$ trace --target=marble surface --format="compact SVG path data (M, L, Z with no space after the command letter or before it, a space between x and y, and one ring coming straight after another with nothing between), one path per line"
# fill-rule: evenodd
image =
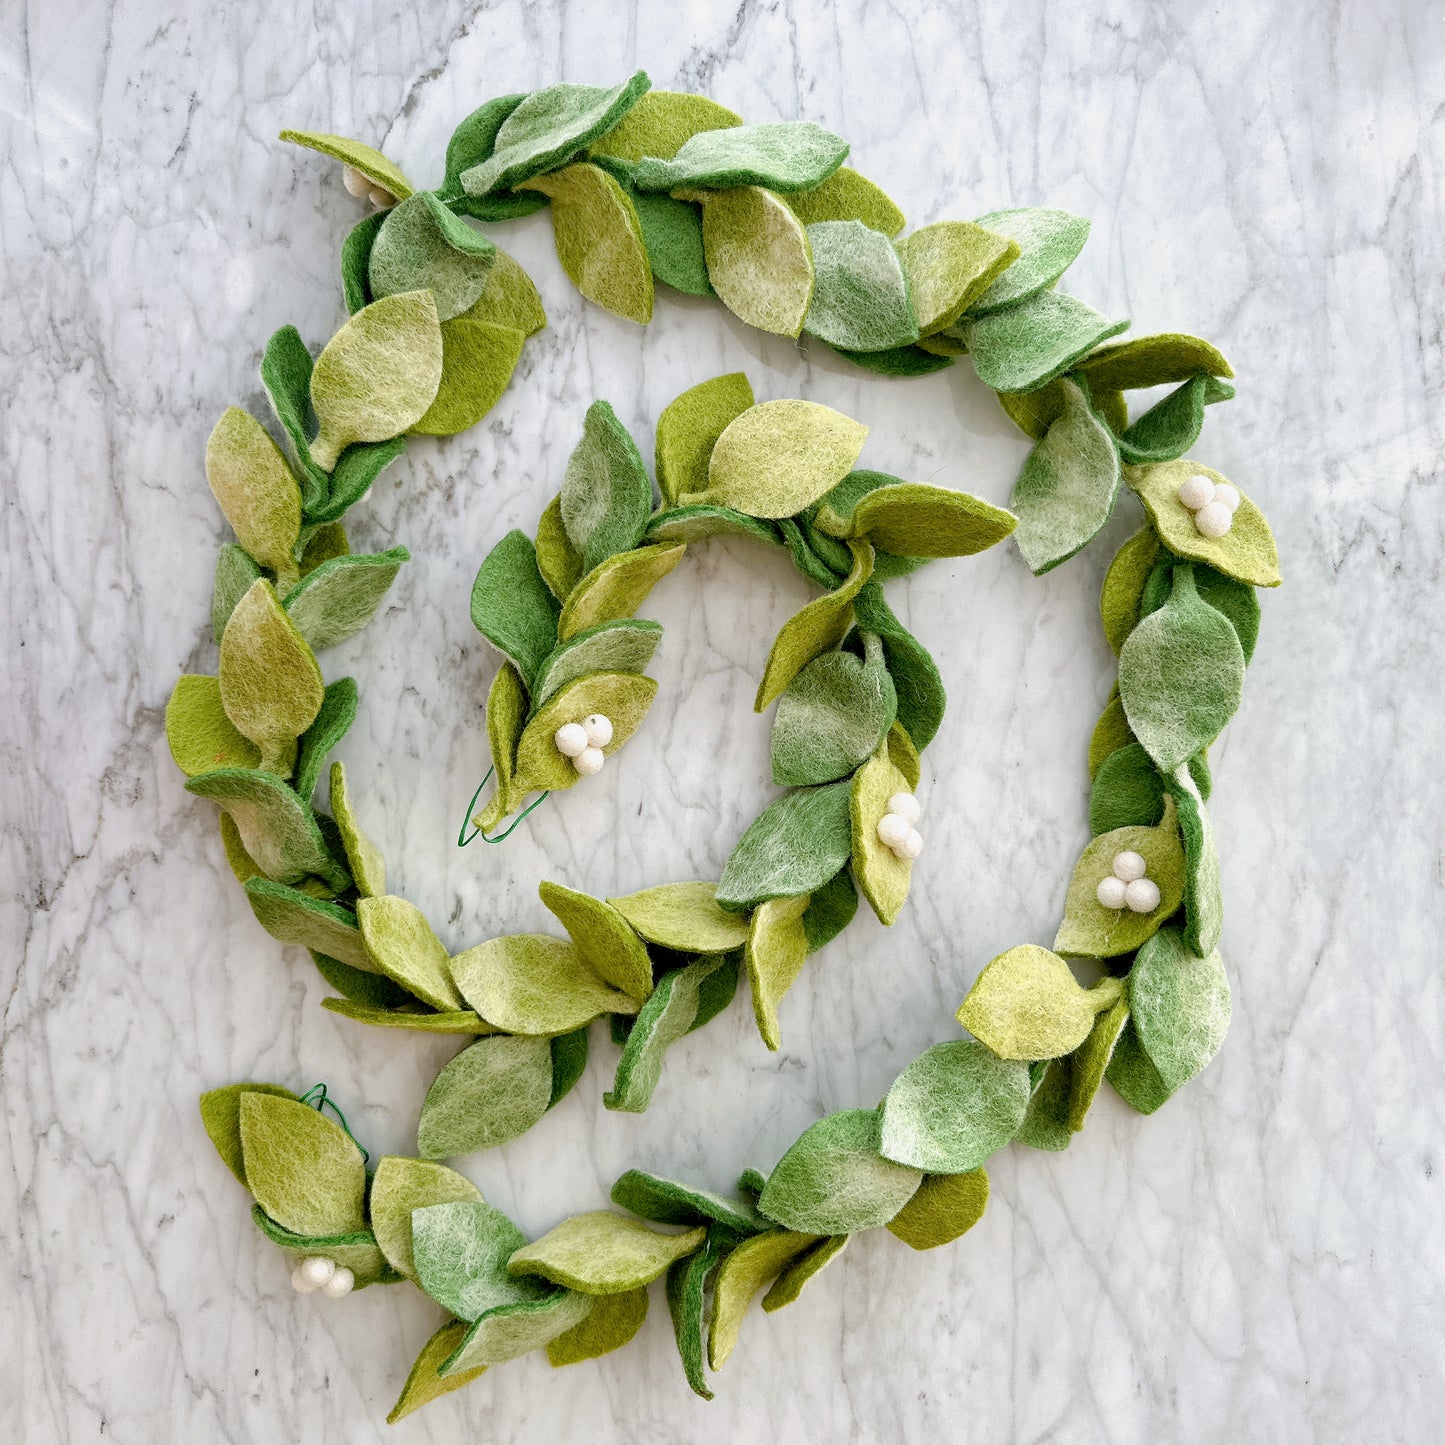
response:
M180 7L148 0L12 5L0 25L4 630L0 1092L0 1438L30 1442L529 1441L1411 1441L1438 1434L1442 1312L1441 667L1442 18L1418 0L1309 5L774 4L464 3ZM340 319L334 252L358 213L333 170L274 141L283 124L357 134L432 179L453 124L486 95L568 79L609 83L640 64L662 85L704 90L756 120L809 117L841 132L917 223L1025 203L1061 204L1095 218L1069 288L1145 330L1181 328L1215 339L1238 367L1240 399L1212 413L1197 453L1250 488L1275 523L1289 585L1264 599L1264 631L1241 712L1214 755L1235 1023L1220 1059L1158 1116L1140 1120L1110 1094L1067 1154L1003 1153L985 1221L960 1245L916 1256L881 1231L857 1241L791 1310L752 1318L709 1406L685 1391L662 1304L625 1353L554 1375L539 1357L511 1364L390 1432L382 1420L437 1310L406 1285L337 1303L298 1298L198 1125L196 1092L240 1077L329 1084L372 1151L405 1151L426 1086L456 1044L376 1034L325 1013L310 963L261 934L220 857L212 808L189 799L166 752L161 712L176 672L215 666L206 623L213 551L225 532L200 470L206 432L227 403L259 405L258 349L286 321L319 343ZM504 848L456 850L455 828L485 764L484 695L495 664L466 615L472 572L503 529L533 526L596 395L642 436L677 391L723 369L746 368L762 397L805 395L870 422L867 464L1004 499L1025 447L967 370L902 384L870 377L668 294L647 333L580 303L537 216L497 233L537 279L551 318L497 411L469 437L417 445L350 520L358 549L406 542L415 554L381 620L323 661L362 683L362 715L342 748L361 812L404 890L456 946L546 922L534 888L546 876L598 893L715 872L765 797L766 726L749 702L772 632L809 594L784 561L733 541L703 546L658 590L660 700L642 734L587 792L549 801ZM940 657L953 701L925 771L930 841L906 915L888 935L863 917L809 969L783 1009L784 1050L762 1048L745 999L675 1052L647 1116L603 1110L611 1050L600 1040L578 1093L524 1140L465 1166L532 1233L601 1200L613 1176L635 1163L724 1187L747 1162L766 1166L822 1110L873 1103L902 1064L938 1037L978 967L1008 944L1050 938L1085 824L1084 746L1111 679L1094 605L1104 563L1135 520L1127 506L1098 545L1041 581L1007 547L891 586L901 613Z

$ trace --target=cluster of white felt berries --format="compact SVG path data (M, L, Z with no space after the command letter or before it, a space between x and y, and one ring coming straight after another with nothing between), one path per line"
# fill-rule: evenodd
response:
M397 204L397 198L390 192L373 182L354 167L346 165L343 170L343 183L348 192L355 197L369 199L371 203L380 208L389 208Z
M605 761L604 749L612 740L614 731L612 723L605 715L593 714L578 722L563 724L553 737L558 751L571 760L576 771L583 776L593 776L601 770Z
M1126 909L1138 913L1151 913L1159 907L1161 895L1158 885L1147 877L1147 862L1138 852L1125 851L1115 855L1112 864L1112 874L1101 880L1096 891L1097 900L1104 907L1116 911Z
M1222 537L1230 531L1235 513L1240 504L1242 494L1229 482L1215 483L1200 473L1187 478L1178 488L1177 497L1181 504L1192 513L1195 527L1200 534L1212 540Z
M324 1256L309 1256L298 1263L293 1271L291 1279L293 1287L298 1293L307 1294L320 1291L329 1297L339 1299L350 1293L355 1283L353 1271L345 1266L337 1266L334 1261Z
M921 807L915 795L906 791L893 794L888 801L888 810L877 823L877 835L880 841L892 851L897 858L903 861L912 861L920 855L923 847L923 838L916 825L921 815Z

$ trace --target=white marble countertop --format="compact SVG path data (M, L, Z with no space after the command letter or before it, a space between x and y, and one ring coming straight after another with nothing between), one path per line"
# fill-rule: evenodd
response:
M1442 741L1442 23L1420 0L1316 6L960 5L356 2L334 21L282 0L223 8L65 0L12 8L0 27L4 614L0 1134L0 1439L41 1442L540 1441L1415 1441L1437 1436L1442 1366ZM1158 1115L1142 1120L1109 1093L1067 1154L1008 1150L993 1162L994 1204L964 1242L916 1256L881 1231L861 1239L785 1313L751 1316L710 1406L687 1393L661 1303L627 1351L555 1375L539 1357L510 1364L389 1432L383 1418L438 1312L409 1286L334 1304L298 1298L199 1127L196 1093L242 1077L329 1085L372 1150L407 1151L424 1088L456 1044L371 1032L320 1010L321 979L258 930L220 855L212 809L188 797L166 751L161 711L177 671L214 668L207 618L213 551L225 532L201 473L204 438L225 404L262 405L255 370L264 338L288 320L317 342L339 322L335 251L357 213L334 171L273 139L283 124L360 135L430 179L455 122L487 95L569 79L611 83L640 64L658 85L703 90L758 121L808 117L841 132L916 223L1039 202L1090 214L1095 228L1069 289L1145 330L1182 329L1214 339L1237 365L1240 398L1212 413L1196 453L1250 488L1275 524L1288 586L1270 595L1242 712L1214 753L1235 1025L1218 1061ZM783 559L728 541L700 547L658 591L660 700L640 736L587 792L549 801L504 848L454 847L464 803L486 766L482 713L494 659L467 620L476 563L506 527L533 527L595 396L607 396L649 449L657 410L688 384L744 367L761 395L816 398L870 423L867 464L1004 499L1025 447L967 368L910 383L877 379L668 294L646 333L582 303L560 272L542 216L495 233L536 277L552 321L487 422L445 446L419 442L349 520L356 548L414 551L384 617L323 661L362 684L362 715L339 753L395 880L456 946L546 922L534 888L546 876L601 894L716 871L765 797L766 726L749 702L774 630L810 594ZM1085 741L1112 678L1094 610L1110 538L1040 581L1006 548L891 585L901 612L939 656L953 701L924 773L932 833L910 905L891 934L861 918L809 968L783 1010L784 1051L762 1048L746 1000L675 1052L645 1117L602 1109L613 1052L600 1038L580 1090L524 1140L464 1166L530 1232L601 1201L614 1175L636 1163L725 1188L747 1162L766 1166L822 1110L873 1103L899 1067L938 1037L981 963L1011 943L1050 938L1086 823Z

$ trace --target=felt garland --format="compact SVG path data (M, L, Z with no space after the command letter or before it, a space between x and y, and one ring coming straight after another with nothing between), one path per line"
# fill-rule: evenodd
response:
M415 1156L369 1161L346 1129L279 1085L242 1082L202 1096L202 1120L224 1162L253 1197L255 1223L289 1258L297 1290L339 1298L355 1288L410 1279L449 1315L418 1356L390 1418L395 1420L499 1363L540 1347L558 1367L618 1349L637 1333L661 1278L685 1376L699 1395L733 1350L750 1300L781 1309L859 1230L883 1227L914 1249L935 1248L972 1228L988 1203L987 1160L1007 1143L1066 1148L1105 1079L1138 1111L1154 1112L1219 1050L1231 1011L1206 752L1236 711L1259 627L1256 587L1280 584L1276 546L1261 512L1224 476L1187 459L1209 405L1232 396L1228 363L1208 342L1177 334L1113 341L1124 327L1053 288L1087 239L1088 222L1056 210L1009 210L905 234L897 206L845 162L848 146L814 124L752 125L706 98L652 91L641 73L613 89L565 85L485 103L453 135L440 188L420 191L379 151L339 136L283 134L344 164L347 189L379 206L342 245L342 283L350 318L316 357L290 326L269 341L260 369L286 449L239 407L224 412L206 450L206 477L238 540L220 548L212 606L217 675L181 677L166 710L167 739L191 791L220 805L222 845L260 923L280 941L305 945L336 994L325 1006L362 1023L469 1037L427 1092ZM639 450L606 402L597 402L534 538L513 531L483 559L472 593L473 622L503 655L486 714L497 789L476 825L489 831L535 791L567 788L596 772L642 723L657 686L646 674L662 629L634 614L695 540L731 533L782 546L822 593L780 629L758 689L758 711L777 701L770 759L781 795L746 829L717 882L680 881L605 900L545 882L540 893L568 936L506 935L452 954L414 905L386 891L385 861L358 824L341 762L331 764L327 809L311 796L358 708L352 679L325 683L315 654L369 622L409 553L351 554L341 519L414 434L445 435L473 424L494 405L544 314L526 273L467 222L504 220L551 204L562 265L587 297L645 323L658 282L719 299L749 323L794 336L805 330L883 374L919 375L966 355L1034 445L1006 513L974 498L857 468L867 428L814 402L756 399L739 373L692 387L658 416L654 488ZM656 1089L667 1047L726 1007L746 972L761 1038L778 1047L780 1003L808 958L848 924L860 891L885 924L900 912L922 843L919 758L942 718L943 684L925 648L895 619L880 585L937 557L971 555L1013 533L1036 574L1065 562L1099 533L1125 487L1140 497L1148 520L1108 567L1100 611L1120 675L1089 746L1091 840L1076 862L1054 948L1018 944L983 969L956 1014L967 1035L933 1045L902 1071L878 1108L842 1110L811 1125L767 1175L747 1169L733 1196L631 1170L614 1185L610 1209L574 1216L533 1242L441 1160L516 1138L563 1098L584 1071L591 1023L605 1014L621 1055L607 1107L641 1112ZM1127 391L1173 388L1132 420ZM1087 987L1069 960L1097 960Z

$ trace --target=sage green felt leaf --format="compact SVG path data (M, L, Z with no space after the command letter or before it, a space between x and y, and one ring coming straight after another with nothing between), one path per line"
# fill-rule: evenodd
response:
M742 946L748 937L747 919L720 907L716 901L716 886L710 882L696 881L661 885L622 897L614 897L607 900L642 938L661 947L681 952L702 954L727 952Z
M368 275L372 295L377 298L426 289L432 293L439 320L445 322L467 311L484 293L496 250L491 241L453 214L434 193L423 192L406 199L388 213L370 252Z
M297 738L313 723L325 697L322 679L314 654L284 610L270 581L258 579L238 602L227 623L220 647L220 691L225 712L237 730L259 747L263 769L277 771Z
M368 1204L370 1222L378 1245L393 1268L415 1282L417 1274L413 1253L413 1211L432 1205L451 1203L482 1203L482 1195L466 1177L438 1163L402 1156L385 1156L380 1160L372 1181Z
M1112 1006L1097 1015L1094 1026L1085 1042L1068 1062L1069 1087L1066 1118L1071 1132L1081 1132L1094 1099L1104 1079L1120 1034L1129 1018L1127 995L1123 991Z
M1132 732L1163 772L1169 772L1212 743L1239 707L1246 665L1238 637L1228 620L1199 596L1190 566L1176 566L1169 601L1138 624L1122 647L1119 660L1119 695Z
M655 471L665 507L675 506L680 499L707 490L709 463L716 442L730 424L755 405L753 389L744 373L734 372L707 380L681 393L663 409L657 420L655 438Z
M977 225L1016 243L1019 255L1008 268L971 307L974 315L984 315L1013 306L1054 285L1081 251L1090 231L1090 220L1061 211L1042 208L1026 208L988 213L978 218Z
M1067 1148L1072 1141L1073 1132L1068 1125L1068 1106L1070 1086L1071 1062L1068 1058L1037 1062L1031 1066L1032 1093L1024 1119L1015 1137L1015 1142L1034 1149L1059 1152Z
M829 1115L806 1130L773 1169L758 1201L760 1212L787 1228L807 1233L840 1234L885 1224L907 1203L922 1181L918 1171L884 1158L879 1151L879 1113L871 1110L848 1110Z
M713 536L741 536L775 544L779 543L778 524L751 517L730 508L701 505L684 505L659 513L650 521L646 535L647 541L663 543L701 541Z
M613 727L613 738L602 750L608 757L621 748L640 726L656 694L658 685L653 678L633 673L593 673L563 687L536 712L523 731L517 748L517 783L526 789L562 790L571 787L582 778L573 765L572 760L558 751L554 737L561 726L598 713L610 719Z
M538 567L550 591L560 603L565 601L582 576L583 570L580 556L567 537L561 516L560 491L542 512L538 522L536 547Z
M243 548L233 543L222 544L218 552L213 588L212 613L212 627L214 640L219 647L227 623L236 605L249 589L262 575L261 569Z
M895 719L897 701L894 686L885 666L881 643L872 633L864 635L869 654L866 662L845 651L829 653L808 663L788 685L778 703L771 736L771 770L774 783L780 786L803 786L828 782L851 774L880 744Z
M518 262L507 253L497 249L483 296L457 320L491 325L521 332L524 337L530 337L546 327L546 315L534 283ZM444 343L449 333L444 327Z
M641 96L615 126L591 144L590 153L632 162L648 157L671 159L686 142L699 133L743 125L742 118L731 110L704 96L653 89Z
M535 547L523 532L516 528L504 536L483 559L472 588L471 615L474 626L513 663L529 685L557 644L559 609L539 571Z
M1029 1071L1024 1063L999 1058L981 1042L951 1041L932 1046L908 1065L891 1086L882 1108L881 1148L886 1157L931 1173L958 1174L975 1170L1014 1136L1022 1122L1030 1098Z
M915 752L927 747L939 730L946 706L946 695L941 676L929 652L895 617L877 585L862 587L856 599L855 610L859 624L880 635L890 674L893 678L898 700L898 718Z
M1174 802L1166 797L1163 815L1157 827L1125 827L1098 836L1087 846L1074 869L1066 896L1064 917L1052 947L1067 956L1107 958L1131 952L1153 935L1178 907L1183 898L1185 862ZM1157 885L1161 897L1158 907L1149 913L1107 908L1097 900L1098 883L1113 873L1113 859L1125 851L1136 852L1146 860L1147 877Z
M859 888L884 926L892 926L907 898L911 882L912 862L895 854L878 836L878 824L890 810L889 801L896 793L912 791L907 779L890 758L884 746L853 775L850 792L851 863Z
M1022 303L965 322L962 329L978 375L984 384L999 392L1026 392L1040 388L1069 369L1080 358L1104 340L1128 328L1128 320L1110 321L1073 297L1045 289Z
M1191 952L1177 928L1163 928L1141 948L1128 977L1128 993L1131 1018L1137 1037L1167 1091L1172 1092L1202 1070L1216 1054L1228 1029L1231 1009L1230 990L1222 961L1216 950L1201 958Z
M1197 441L1202 429L1205 407L1232 398L1236 393L1232 386L1207 375L1195 375L1158 402L1118 435L1116 441L1120 455L1127 462L1136 464L1165 462L1179 458Z
M582 437L569 459L561 492L561 517L570 542L580 556L585 570L590 571L612 556L635 549L641 541L652 507L652 487L637 447L607 401L594 401L587 411Z
M563 687L590 673L605 672L643 672L650 663L663 631L660 623L642 619L618 619L592 627L558 645L539 667L534 687L535 703L540 706Z
M901 483L871 490L856 504L846 522L828 507L819 510L817 526L834 535L867 539L877 548L890 553L913 557L970 556L995 544L1013 531L1018 521L1011 514L966 493L919 483Z
M1120 488L1120 458L1106 425L1095 415L1083 390L1066 376L1060 380L1065 408L1031 452L1012 490L1009 504L1018 517L1017 540L1021 555L1034 575L1041 575L1078 553L1106 525Z
M431 1336L414 1362L400 1393L387 1418L387 1424L394 1424L429 1403L473 1381L486 1371L484 1366L469 1369L444 1377L439 1374L441 1365L459 1349L468 1333L468 1327L464 1321L449 1320Z
M1275 539L1261 512L1246 496L1242 498L1229 531L1221 538L1207 538L1198 531L1192 515L1178 499L1178 488L1192 475L1202 475L1217 485L1228 480L1219 473L1187 459L1148 467L1124 469L1125 482L1139 495L1164 545L1179 556L1203 561L1226 575L1254 586L1276 587L1281 583Z
M358 1290L377 1283L389 1284L398 1282L400 1277L387 1263L370 1231L362 1230L339 1234L311 1235L294 1233L270 1218L258 1204L252 1207L252 1219L263 1234L286 1252L287 1262L293 1267L306 1258L322 1254L338 1267L351 1269L354 1277L354 1288Z
M640 1221L606 1209L572 1216L512 1255L507 1267L513 1276L539 1276L552 1282L591 1295L616 1295L643 1287L661 1275L675 1261L686 1256L703 1244L707 1230L698 1227L679 1234L663 1234Z
M715 955L665 974L640 1010L620 1057L613 1089L604 1095L604 1104L608 1109L637 1113L645 1112L659 1079L667 1049L692 1029L699 1010L699 989L703 980L719 968L723 960Z
M847 863L851 849L849 810L850 782L846 781L788 792L769 806L749 826L731 852L715 894L720 906L733 911L751 909L768 899L808 894L832 878Z
M987 1172L981 1169L953 1175L927 1175L905 1207L885 1226L891 1233L915 1250L927 1250L952 1242L973 1227L983 1215L990 1194Z
M648 1292L645 1287L621 1294L599 1297L588 1315L569 1330L548 1342L547 1349L549 1362L556 1368L603 1356L630 1342L645 1321L648 1309Z
M1218 946L1223 919L1219 863L1212 822L1205 806L1205 798L1188 765L1180 765L1165 781L1177 808L1185 858L1184 891L1185 921L1183 931L1184 943L1197 956L1208 956Z
M1145 526L1122 545L1111 562L1102 586L1100 607L1105 636L1116 655L1139 620L1141 599L1144 587L1161 554L1158 538L1152 527Z
M403 173L379 151L359 141L333 134L308 132L287 129L280 132L279 139L320 152L361 173L368 181L401 200L413 194L413 187Z
M1088 758L1088 766L1091 778L1096 776L1104 761L1120 748L1130 745L1136 741L1129 727L1116 686L1112 691L1103 711L1096 723L1091 736Z
M833 345L866 353L911 344L920 335L910 299L908 282L897 251L887 236L857 221L824 221L808 226L808 240L813 255L815 282L804 324L806 330Z
M517 1358L543 1346L581 1323L594 1307L594 1297L574 1291L555 1291L545 1297L495 1308L482 1316L470 1327L462 1343L440 1368L444 1377Z
M642 1003L653 991L652 966L646 947L624 916L608 903L549 881L543 881L538 888L542 902L562 924L590 967L604 982Z
M460 173L460 181L468 195L477 197L518 187L519 183L560 166L612 129L650 85L646 72L638 71L620 86L605 88L564 83L533 92L509 113L496 132L490 157Z
M237 730L226 715L222 702L219 678L199 675L181 675L166 706L165 722L168 745L178 767L189 777L221 768L255 769L260 760L260 750Z
M1051 951L1035 945L1018 945L995 957L980 974L957 1012L957 1021L1001 1058L1025 1060L1051 1059L1072 1053L1089 1036L1096 1011L1088 992L1079 985L1067 963Z
M411 1241L416 1283L451 1314L470 1323L489 1310L544 1297L549 1292L529 1280L518 1281L507 1272L507 1259L526 1243L526 1237L506 1215L477 1198L425 1204L411 1215Z
M516 751L526 721L527 703L525 686L514 665L507 661L494 677L488 696L486 722L490 753L495 774L495 792L486 809L474 820L474 826L486 831L517 807L525 795L526 789L518 785L515 775Z
M896 236L905 226L905 217L895 203L875 184L850 167L842 165L818 185L807 190L790 192L786 196L787 202L805 225L831 221L859 221L890 238Z
M996 394L1001 407L1018 428L1035 440L1042 440L1052 424L1064 411L1064 383L1066 378L1061 376L1034 391ZM1099 390L1090 392L1090 403L1099 418L1115 433L1128 427L1128 407L1122 392Z
M645 1219L668 1225L691 1226L721 1224L741 1235L755 1234L769 1227L767 1221L746 1201L728 1198L708 1190L675 1182L641 1170L632 1169L620 1176L611 1190L611 1201Z
M450 975L448 952L420 910L399 895L361 898L356 905L357 921L374 970L386 975L433 1008L444 1011L464 1009L465 1003Z
M203 1125L222 1160L241 1184L248 1188L245 1172L240 1123L240 1105L243 1094L253 1092L294 1100L297 1096L280 1086L266 1083L239 1083L208 1091L199 1097L199 1106Z
M245 411L233 405L223 413L208 439L205 464L208 482L240 545L262 566L274 572L282 585L291 585L296 575L295 551L301 523L301 491L283 455L263 426Z
M353 227L342 244L340 255L340 265L344 300L349 314L353 315L375 299L370 287L369 271L370 257L378 234L390 214L388 210L380 210L365 217Z
M507 935L482 943L454 957L451 965L453 980L468 1004L489 1022L511 1034L548 1035L571 1032L603 1013L636 1014L638 1001L608 985L574 944L545 935Z
M919 333L926 336L953 325L1017 259L1020 253L1017 243L976 224L947 220L923 228L895 243L907 281Z
M340 1127L309 1106L291 1098L248 1091L240 1095L239 1117L244 1173L248 1189L267 1215L292 1233L304 1235L339 1235L362 1231L366 1227L363 1202L366 1180L364 1155Z
M358 312L335 334L317 359L309 381L312 403L320 428L310 447L311 456L325 471L332 471L344 447L357 442L381 442L402 434L423 417L437 395L442 375L443 349L437 305L429 291L421 290L387 296Z
M1152 1114L1174 1093L1165 1083L1142 1046L1131 1017L1124 1025L1106 1069L1106 1077L1123 1099L1139 1113Z
M1193 570L1196 589L1203 600L1225 616L1234 628L1247 664L1251 661L1257 643L1260 623L1260 606L1255 589L1248 584L1228 576L1201 562L1185 563ZM1142 618L1159 609L1168 599L1172 590L1173 571L1179 560L1162 552L1145 583L1138 601L1138 616Z
M821 184L847 159L848 143L811 122L786 122L773 124L743 125L700 132L687 140L671 158L645 157L635 167L634 180L639 190L672 191L687 188L727 191L742 187L763 187L779 193L811 189Z
M471 1010L422 1011L413 1001L408 1007L374 1006L344 998L322 999L322 1008L367 1026L409 1030L421 1033L478 1037L498 1032Z
M664 194L627 192L637 217L649 266L654 278L688 295L710 298L714 293L707 271L702 215L699 207Z
M630 616L645 602L653 587L677 565L685 550L685 542L642 547L610 557L578 581L563 607L557 630L558 638L564 641L602 622Z
M329 793L331 812L340 833L347 863L358 892L363 896L385 894L385 864L381 853L360 828L352 811L343 764L338 761L331 765Z
M685 198L698 200L703 206L703 242L709 280L718 297L741 321L770 333L794 337L801 333L813 290L814 270L812 253L804 225L781 197L768 190L751 186L728 190L682 193Z
M712 1400L713 1394L707 1383L704 1367L707 1327L707 1284L721 1257L725 1232L714 1228L700 1250L683 1260L675 1262L668 1270L665 1291L677 1347L689 1387L703 1399Z
M952 366L955 359L926 351L919 343L879 350L863 351L839 347L835 348L839 355L859 366L881 375L896 377L912 377L932 374Z
M743 1316L755 1295L793 1261L820 1243L819 1235L783 1229L774 1229L745 1240L724 1257L716 1277L708 1354L711 1369L719 1370L735 1349Z
M550 197L556 249L561 265L582 295L620 316L644 325L651 320L654 296L653 277L638 211L617 179L598 166L580 163L522 183L522 189L533 190Z
M442 323L443 360L442 373L436 397L421 418L409 429L416 434L443 436L456 434L476 424L493 408L505 390L520 358L525 335L520 329L471 319L471 312Z
M461 177L465 171L490 159L495 151L498 132L509 117L527 98L526 93L514 93L491 99L474 110L457 126L448 142L445 159L444 193L450 199L463 192Z
M810 901L810 894L772 899L758 905L751 915L748 940L744 950L744 966L749 980L755 1020L764 1043L773 1052L780 1047L779 1004L797 978L810 952L809 938L803 920Z
M547 1111L552 1082L551 1048L545 1037L515 1037L503 1034L480 1039L452 1059L439 1073L427 1093L418 1123L418 1152L423 1158L438 1159L489 1148L522 1135Z
M355 718L359 702L359 691L353 678L343 677L328 685L324 690L322 707L311 725L299 740L293 786L299 797L309 802L315 791L327 755L342 741Z
M1234 374L1228 362L1216 348L1199 338L1179 332L1136 337L1098 349L1078 364L1076 371L1086 377L1092 391L1138 389L1186 381L1200 373L1220 378L1231 378Z
M867 427L826 406L794 398L755 404L735 418L718 437L709 459L707 489L692 500L731 507L748 515L763 518L789 517L807 507L836 485L852 468L868 434Z
M371 965L352 913L339 905L312 897L296 889L257 876L244 883L249 904L261 927L281 942L300 944L357 969L370 970Z
M379 554L356 554L337 557L316 567L287 595L284 605L291 621L314 652L334 645L355 634L373 618L402 565L411 558L406 546L399 546Z

